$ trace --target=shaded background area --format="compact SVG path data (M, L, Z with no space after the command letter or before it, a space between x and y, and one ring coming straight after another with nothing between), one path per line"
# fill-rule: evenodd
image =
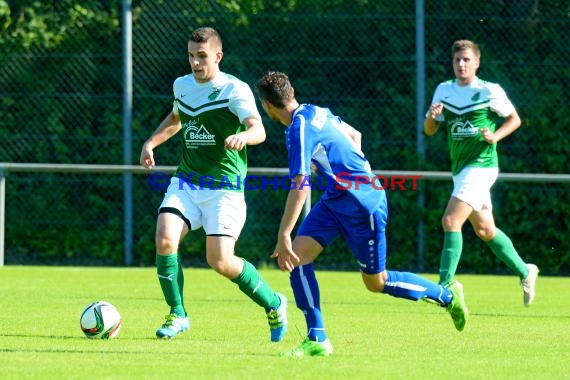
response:
M141 145L171 108L173 79L190 72L185 44L192 29L206 24L216 27L223 34L225 55L220 68L252 84L265 69L287 71L296 87L298 100L327 106L363 133L363 149L375 170L450 170L444 132L425 140L425 151L419 150L416 129L416 14L414 1L318 0L278 1L259 0L225 1L133 1L133 77L132 164L137 164ZM47 1L0 1L0 162L123 164L121 0ZM424 5L425 32L426 108L437 83L453 77L450 46L455 39L468 38L478 42L483 53L479 77L502 84L516 106L523 121L522 128L499 145L502 172L568 173L569 140L565 132L569 126L570 48L564 37L570 35L570 1L506 0L473 1L425 0ZM7 180L6 239L6 263L76 264L80 263L121 265L123 252L123 184L121 175L40 174L12 173ZM537 263L545 274L570 274L569 184L498 182L493 191L497 224L512 237L523 258ZM451 189L451 181L420 181L425 203L418 207L419 191L388 191L391 212L388 235L390 267L437 272L442 239L440 219ZM237 253L260 265L268 264L287 191L250 191L246 193L249 211L247 223L237 246ZM155 214L163 193L149 188L146 176L133 176L135 265L153 265ZM262 145L248 148L251 167L282 167L287 165L282 126L264 119L269 139ZM464 251L460 271L499 273L506 270L466 225ZM346 269L355 267L345 244L337 241L318 260L322 268ZM203 232L193 232L182 245L188 265L204 265ZM180 141L173 139L155 151L158 165L177 165ZM425 246L421 263L416 256L417 244ZM417 223L425 224L425 236L417 236Z

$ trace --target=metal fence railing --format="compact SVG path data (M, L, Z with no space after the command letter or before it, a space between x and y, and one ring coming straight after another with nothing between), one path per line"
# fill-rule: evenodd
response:
M107 174L120 175L134 174L143 176L152 173L173 173L176 168L172 166L157 166L151 169L147 169L140 166L130 165L86 165L62 164L5 163L0 162L0 266L4 266L5 256L5 240L10 240L10 236L6 235L6 211L10 206L10 200L6 195L6 184L10 174L21 173L29 173L38 176L44 173L61 173L85 176L94 174L101 175ZM451 177L450 172L404 171L384 171L376 170L375 174L384 180L389 179L386 183L386 190L390 190L390 183L411 189L419 188L418 181L449 181ZM557 183L570 185L570 174L548 174L500 173L499 182L511 182L525 184L541 184L545 185ZM133 265L133 241L134 221L132 212L123 212L122 225L123 264L127 266ZM288 168L248 168L248 175L255 176L276 176L283 177L288 175ZM132 210L134 201L132 195L126 192L125 188L123 192L124 203L131 203L131 207L125 207L124 210ZM425 230L421 219L415 227L417 231ZM417 253L420 262L424 253L420 248ZM81 229L87 231L89 227L86 220ZM404 181L412 179L414 184L405 184ZM305 214L310 207L310 202L306 203ZM425 247L424 243L419 243L418 247Z

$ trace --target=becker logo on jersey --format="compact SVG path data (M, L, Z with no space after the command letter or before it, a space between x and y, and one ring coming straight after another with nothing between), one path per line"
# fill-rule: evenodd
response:
M476 136L480 131L470 123L469 120L465 121L461 119L457 119L451 122L451 136L453 140L463 140L463 139Z
M203 125L197 126L196 121L191 121L183 125L184 131L184 137L185 143L187 148L195 149L202 146L216 145L215 139L215 135L211 134Z

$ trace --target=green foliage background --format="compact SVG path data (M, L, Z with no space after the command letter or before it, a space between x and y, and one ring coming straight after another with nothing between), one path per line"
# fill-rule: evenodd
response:
M416 112L415 10L413 1L338 0L149 1L133 1L133 74L134 86L131 163L137 164L140 147L171 107L171 88L174 78L189 72L185 46L190 30L205 24L214 25L223 34L225 55L221 68L251 84L266 69L285 70L293 80L299 100L327 106L364 133L364 150L375 170L450 170L444 133L425 140L425 156L417 151ZM0 162L25 162L104 164L123 164L121 0L0 1ZM450 46L455 39L468 38L479 42L483 55L479 77L502 84L523 118L523 127L499 145L502 172L568 173L569 146L566 131L569 125L570 48L565 39L570 35L569 1L522 2L428 0L424 2L426 46L426 108L437 83L452 77ZM122 182L120 176L12 173L7 182L7 263L122 263ZM567 241L570 212L569 184L498 182L493 193L497 224L512 237L523 258L537 263L547 274L570 274L570 246ZM437 271L442 236L440 219L451 189L451 182L421 181L422 192L389 191L391 214L388 233L390 267ZM286 194L282 191L248 191L249 218L237 247L238 253L258 264L268 263ZM134 176L135 226L134 254L137 265L153 265L155 212L163 194L149 189L145 176ZM282 127L267 119L268 142L248 150L251 167L285 167L286 159ZM464 256L460 271L497 273L505 270L466 225ZM339 240L318 260L324 268L354 268L345 244ZM182 246L186 259L193 265L203 265L203 233L194 231ZM155 152L158 165L177 165L179 141L170 141ZM416 253L420 238L426 247L420 261ZM418 235L417 224L424 223L424 237ZM426 204L417 206L422 193Z

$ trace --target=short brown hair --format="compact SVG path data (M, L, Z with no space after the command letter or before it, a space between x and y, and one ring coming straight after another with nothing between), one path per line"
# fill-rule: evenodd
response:
M480 55L481 55L479 47L475 42L468 40L458 40L453 43L452 48L452 57L459 51L470 49L472 50L477 59L480 59Z
M201 27L194 30L191 35L189 40L193 42L200 43L206 43L212 39L215 43L219 45L220 51L222 48L222 40L220 35L218 31L211 27Z

